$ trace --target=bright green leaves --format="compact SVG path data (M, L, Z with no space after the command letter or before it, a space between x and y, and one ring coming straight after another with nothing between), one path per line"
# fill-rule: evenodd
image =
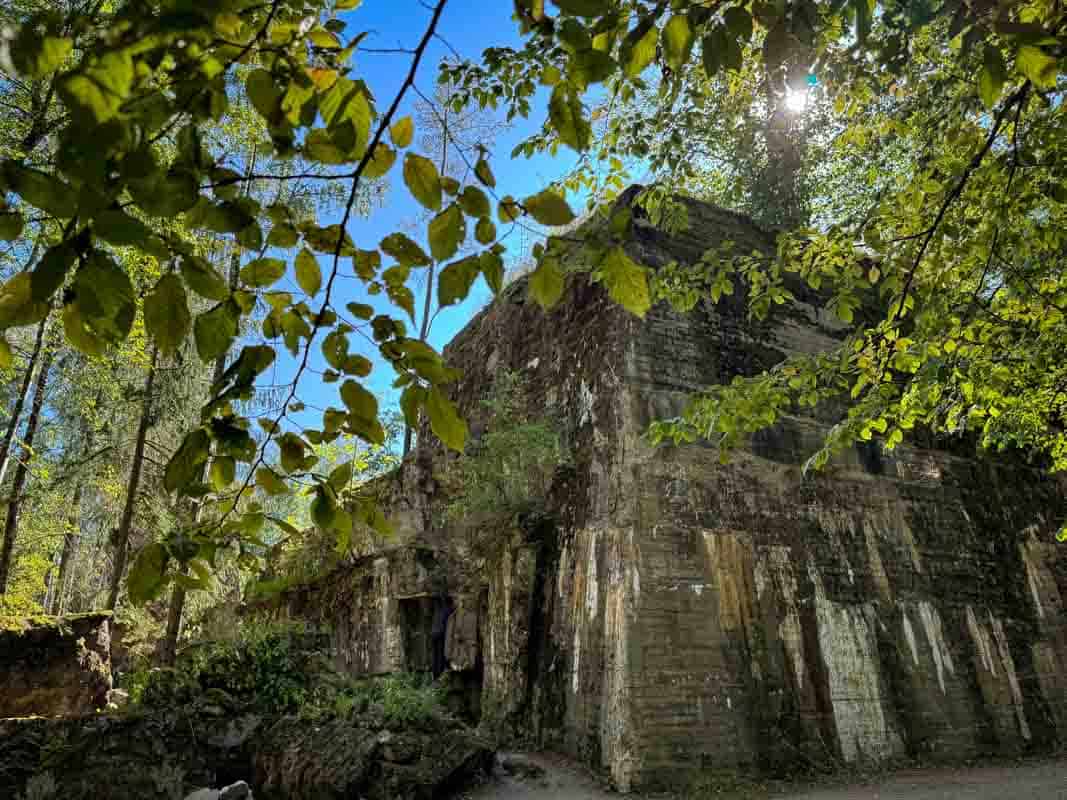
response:
M3 164L2 173L10 189L21 196L25 202L59 218L71 218L77 213L77 193L70 185L48 173L27 167L8 161Z
M389 131L392 142L398 148L407 148L412 142L414 134L414 124L411 117L405 117L391 124Z
M475 256L469 256L446 266L441 272L438 279L438 302L440 307L445 307L461 301L467 296L473 284L481 270L481 263L479 258Z
M463 210L463 212L469 216L477 218L489 217L491 212L489 200L485 193L477 187L472 185L467 185L459 195L458 201Z
M18 239L21 235L26 221L20 212L7 207L4 201L0 199L0 241L13 241Z
M245 87L246 95L254 108L265 119L270 121L275 118L281 107L282 93L275 87L274 80L270 72L264 69L255 69L248 74L245 81Z
M210 310L199 315L194 322L194 336L198 354L202 361L210 362L227 352L237 334L241 309L232 299L220 303Z
M67 243L62 243L49 249L40 260L31 274L30 279L32 300L39 303L49 301L57 290L61 288L68 272L78 258L73 246Z
M141 606L159 597L167 585L166 570L169 556L164 545L158 542L152 542L141 549L130 568L127 578L127 591L130 602L136 606Z
M551 0L563 12L570 15L582 17L597 17L611 12L613 8L613 3L608 0Z
M23 272L14 276L0 287L0 329L23 326L38 322L48 315L49 306L46 302L33 299L31 274Z
M465 445L468 433L467 425L458 414L454 405L442 392L438 387L434 386L429 389L426 399L426 410L429 418L432 431L448 448L461 453Z
M162 354L169 354L175 352L188 335L191 319L185 288L182 282L174 273L163 276L150 293L145 297L144 306L145 325Z
M978 79L979 93L983 103L987 109L991 109L995 106L1001 95L1003 87L1007 79L1007 70L999 49L988 45L984 53L983 64L979 72Z
M176 492L200 480L203 464L207 462L210 454L210 436L205 428L201 427L189 433L166 465L164 476L164 486L168 492Z
M22 27L11 45L10 54L12 63L19 73L32 79L39 79L57 70L63 63L72 51L73 43L71 39L39 33L36 25L30 24Z
M428 229L428 238L432 256L437 261L443 261L453 256L466 237L466 225L464 216L458 205L453 203L430 222Z
M612 299L637 316L642 317L651 308L651 303L646 270L629 258L621 246L617 246L606 254L599 266L600 278Z
M130 96L134 79L134 65L132 57L127 50L112 50L90 60L76 71L61 79L58 84L59 93L75 117L90 124L101 124L116 116L122 105Z
M341 398L349 412L348 419L348 426L352 433L373 444L383 444L385 435L378 418L378 402L374 395L355 381L347 380L341 386Z
M491 189L496 187L496 182L495 177L488 162L487 162L484 157L479 159L475 167L475 174L478 180L484 185Z
M1018 48L1016 56L1016 69L1040 89L1051 89L1055 87L1058 73L1059 72L1057 59L1038 46L1030 44L1024 44Z
M673 69L678 70L688 61L694 41L693 33L688 18L682 14L676 14L668 21L663 30L662 41L665 61Z
M562 297L565 285L565 277L557 258L547 256L542 258L536 269L531 274L529 280L529 293L543 309L548 310L555 306Z
M623 43L622 50L622 63L625 74L632 79L638 77L655 59L659 37L659 30L655 24L654 19L649 18L640 22L627 36Z
M426 208L435 212L441 208L442 200L442 189L441 180L437 169L433 162L426 158L409 152L405 157L403 168L403 176L405 184L417 201Z
M254 288L262 288L273 284L283 277L286 269L285 262L279 259L271 258L260 258L249 262L240 270L240 277L245 284Z
M316 258L308 249L303 248L297 256L295 262L295 271L297 283L304 292L310 297L317 295L322 285L322 271Z
M231 456L220 456L213 459L209 471L209 478L213 488L217 491L223 491L227 487L234 482L236 475L236 460Z
M549 119L559 136L562 142L578 152L582 152L588 149L592 135L591 126L584 116L584 109L579 92L571 85L561 82L554 89L549 102Z
M403 266L416 267L427 266L432 263L431 259L420 246L404 234L397 232L388 235L380 243L381 251L394 258ZM357 256L357 274L368 280L374 277L374 271L380 262L380 256L375 251L361 251ZM364 258L362 270L360 262L363 253L371 253L377 257L376 262L371 255ZM370 268L369 277L365 271Z
M566 225L574 220L575 216L566 202L560 195L550 190L546 190L538 194L527 198L523 204L525 208L536 221L543 225L556 227Z
M229 296L229 289L226 283L208 262L200 258L192 256L185 256L181 262L181 270L184 279L189 288L202 297L220 302Z
M108 256L98 251L90 253L76 273L71 288L71 298L64 311L64 320L67 337L75 346L90 355L101 355L108 346L117 345L126 339L132 327L136 311L133 287L127 274Z
M255 473L255 479L258 486L270 496L275 496L286 494L288 490L286 483L273 470L268 467L259 467Z

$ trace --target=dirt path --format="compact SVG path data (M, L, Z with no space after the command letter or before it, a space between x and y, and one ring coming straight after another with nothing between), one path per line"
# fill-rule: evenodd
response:
M1067 759L1021 765L974 768L918 770L901 772L876 782L845 787L824 788L766 794L762 793L733 792L721 797L737 800L773 797L782 800L1067 800ZM501 756L496 773L489 782L461 795L461 800L620 800L620 795L607 789L580 767L560 757L544 754L506 754Z

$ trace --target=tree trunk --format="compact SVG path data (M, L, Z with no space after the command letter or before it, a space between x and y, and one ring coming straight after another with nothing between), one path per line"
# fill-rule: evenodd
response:
M58 571L55 581L55 585L50 612L55 615L62 615L65 610L67 590L67 584L71 567L73 563L80 536L81 511L81 502L83 490L83 483L80 479L76 485L71 504L68 528L65 533Z
M9 499L4 527L3 543L0 552L0 595L6 592L12 564L12 559L18 532L19 514L26 480L33 451L32 448L44 401L48 378L54 351L47 348L41 363L34 390L34 397L21 451L22 456L16 468Z
M176 656L177 644L181 629L186 593L185 587L176 583L172 591L169 607L166 633L160 648L160 660L165 667L173 664ZM231 291L237 287L238 283L240 263L240 251L236 249L231 258L229 274L229 284ZM220 381L225 371L228 353L223 353L215 360L212 378L212 387ZM256 157L256 152L254 148L247 175L253 174ZM195 519L199 521L202 505L196 511ZM202 481L208 467L206 462L202 469Z
M116 607L127 560L129 539L139 488L144 459L144 450L151 416L153 391L158 353L157 347L153 347L150 365L144 388L145 394L137 435L123 512L116 535L114 567L106 608L113 611Z
M48 320L47 316L39 325L37 330L34 348L24 376L23 382L11 413L11 417L0 448L0 485L2 485L6 474L11 446L19 424L24 403L34 378L34 373L43 343Z

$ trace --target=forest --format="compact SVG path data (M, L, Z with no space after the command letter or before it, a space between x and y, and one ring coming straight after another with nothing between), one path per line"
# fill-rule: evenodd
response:
M464 375L441 352L475 314L519 282L547 315L578 280L594 284L635 320L667 306L678 314L741 300L753 325L817 296L820 315L843 331L830 349L794 353L770 367L692 392L680 414L653 420L641 434L650 448L705 442L725 464L757 435L793 415L832 409L832 424L803 458L803 475L816 475L858 445L885 452L934 437L961 451L1058 480L1067 463L1067 6L1059 0L524 0L490 5L458 0L6 0L0 7L0 510L0 616L9 628L26 620L107 610L139 668L173 665L182 648L231 635L247 624L238 611L323 576L394 534L382 493L410 492L419 448L453 453L454 497L446 515L518 518L575 457L551 417L521 406L521 378L501 368L499 390L485 399L489 429L466 418L455 397ZM634 184L642 216L667 232L687 230L686 197L740 214L774 236L774 252L746 252L727 241L691 263L642 264L625 245L640 222L616 201ZM1067 506L1046 511L1067 539Z

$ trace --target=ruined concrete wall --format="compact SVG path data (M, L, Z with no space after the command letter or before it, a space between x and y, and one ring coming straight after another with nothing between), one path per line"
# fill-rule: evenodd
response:
M758 436L725 466L710 446L647 449L637 435L652 419L677 414L690 391L768 367L792 352L830 347L837 332L808 299L784 315L754 326L736 301L681 316L661 307L631 326L625 381L630 409L621 471L632 480L635 567L641 589L633 608L629 637L638 643L629 675L641 783L671 780L692 766L784 768L913 755L959 759L990 752L1011 754L1056 743L1065 733L1067 660L1061 597L1067 585L1067 562L1054 542L1051 513L1064 506L1062 487L1023 465L958 457L943 451L905 446L888 455L873 446L856 450L819 475L803 477L800 466L829 428L813 418L792 418ZM691 239L737 238L738 218L693 204L687 240L647 229L639 233L632 250L649 266L696 255ZM751 228L746 244L760 250L760 233Z
M750 321L740 295L683 316L659 305L641 321L616 307L597 286L576 277L558 308L546 314L526 298L522 281L512 286L458 335L445 354L465 375L453 391L475 439L484 428L481 404L498 369L522 372L533 404L557 421L576 462L553 492L550 526L533 531L491 530L497 544L488 554L468 547L465 529L443 518L441 496L447 483L448 458L424 435L414 480L428 499L407 515L408 540L432 553L458 603L447 634L452 667L480 677L482 718L545 746L569 752L607 774L620 789L681 780L693 769L728 768L777 771L911 755L951 759L1048 747L1067 736L1067 640L1063 605L1067 560L1053 540L1050 513L1064 506L1063 487L1001 457L996 464L913 443L887 455L874 445L846 454L821 474L804 477L799 466L821 442L832 413L792 418L761 434L724 466L711 446L650 449L641 436L651 420L676 415L692 391L773 365L791 352L814 352L833 345L841 330L818 309L818 299L798 289L799 303L763 323ZM382 671L410 663L399 602L411 593L390 563L371 558L316 591L351 671ZM671 236L639 220L628 247L635 260L654 268L673 260L690 261L725 239L744 250L770 251L774 238L737 215L690 202L687 229ZM335 586L348 587L349 595L330 600Z
M7 619L0 631L0 717L55 716L90 713L107 705L107 693L112 687L109 624L110 612L44 618L21 620Z

